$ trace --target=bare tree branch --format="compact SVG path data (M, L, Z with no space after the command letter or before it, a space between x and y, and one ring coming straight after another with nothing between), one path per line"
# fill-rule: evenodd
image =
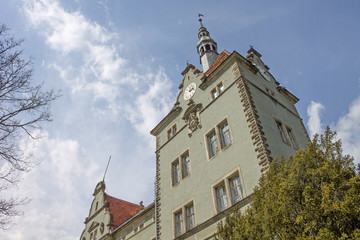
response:
M20 181L21 172L25 172L31 170L36 164L31 160L31 156L25 154L19 147L19 141L25 134L34 140L40 138L31 133L35 130L41 130L41 123L51 121L51 115L49 109L51 103L60 96L52 90L48 91L42 91L42 84L36 85L32 84L31 79L33 72L31 59L26 59L22 58L23 51L20 49L23 39L16 39L9 34L9 29L5 24L0 24L0 229L8 229L12 224L13 217L23 214L17 208L28 203L30 199L6 198L4 191L12 188Z

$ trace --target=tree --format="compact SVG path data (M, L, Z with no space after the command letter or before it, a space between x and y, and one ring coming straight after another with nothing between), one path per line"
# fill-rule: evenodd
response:
M29 202L28 198L8 198L4 196L5 191L15 186L20 181L21 172L29 171L35 165L30 156L24 153L19 146L19 140L27 135L33 139L41 138L41 134L33 135L34 130L41 130L41 122L51 121L51 116L49 111L50 103L59 97L59 94L52 91L42 91L42 84L38 85L33 85L31 79L33 71L31 59L24 59L22 56L22 50L19 50L23 40L17 40L13 37L9 35L9 29L5 24L0 24L0 228L5 229L11 225L13 217L22 213L17 208Z
M237 209L218 225L218 239L230 240L235 239L315 239L360 239L360 176L351 157L347 155L343 156L340 140L335 140L336 134L327 128L324 134L315 136L305 149L298 151L294 157L275 159L271 165L267 173L262 176L252 196L252 204L245 210L241 211Z

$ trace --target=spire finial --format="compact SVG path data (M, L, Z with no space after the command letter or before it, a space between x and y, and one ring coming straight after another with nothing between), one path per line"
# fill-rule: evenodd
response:
M205 16L200 13L198 14L199 20L201 27L203 27L202 20L201 16L202 17Z

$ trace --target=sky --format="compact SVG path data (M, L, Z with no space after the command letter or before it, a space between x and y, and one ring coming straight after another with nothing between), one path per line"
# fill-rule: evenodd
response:
M24 240L41 239L52 239L67 240L79 239L93 198L92 194L97 183L102 180L109 156L111 160L105 179L108 194L135 203L143 201L146 206L154 200L155 154L155 138L149 133L168 112L175 102L182 79L181 73L188 62L201 69L197 51L198 13L204 14L203 22L218 45L218 50L236 51L245 57L250 44L262 55L262 59L278 82L289 90L301 100L296 105L310 136L322 132L327 125L334 129L343 143L344 153L354 156L356 163L360 162L360 29L360 1L353 0L343 1L318 0L314 1L250 1L240 0L218 1L168 1L162 0L146 1L74 0L13 0L0 2L0 22L11 28L11 34L18 38L23 38L23 58L33 58L34 74L32 78L33 84L44 83L44 89L61 90L62 97L52 104L51 108L53 121L43 125L45 137L35 142L25 138L19 143L24 152L31 153L38 166L22 176L22 181L17 188L3 194L7 196L29 196L32 200L23 210L25 214L15 220L16 224L8 231L0 231L0 239Z

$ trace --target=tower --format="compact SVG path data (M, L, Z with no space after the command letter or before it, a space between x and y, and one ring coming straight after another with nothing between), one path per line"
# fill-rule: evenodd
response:
M265 65L261 58L261 54L251 46L245 58L235 51L231 53L225 50L218 54L216 42L212 38L200 19L199 40L197 47L202 66L202 71L189 63L181 74L183 77L179 87L180 91L173 107L168 114L150 133L156 137L156 201L157 231L158 239L214 239L217 223L236 207L245 208L250 201L253 190L262 174L267 170L273 158L293 154L300 148L305 147L309 140L306 130L296 109L295 104L298 100L292 93L280 85L269 71L269 67Z
M199 17L200 27L198 33L199 43L198 41L197 47L197 51L200 56L200 63L202 64L202 68L203 72L206 72L211 66L215 60L218 55L217 50L217 44L210 36L210 34L207 29L203 26L201 16L199 13Z

